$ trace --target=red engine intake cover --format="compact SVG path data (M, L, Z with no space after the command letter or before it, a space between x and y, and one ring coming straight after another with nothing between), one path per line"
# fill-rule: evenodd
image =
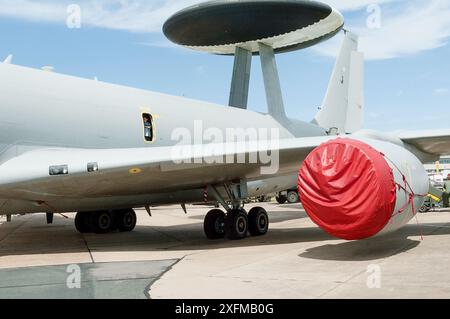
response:
M336 237L348 240L357 240L372 237L381 231L388 223L394 211L396 203L396 186L392 170L383 155L369 145L361 141L344 138L340 138L323 144L317 148L306 158L300 170L298 184L302 202L307 213L314 222L328 233Z

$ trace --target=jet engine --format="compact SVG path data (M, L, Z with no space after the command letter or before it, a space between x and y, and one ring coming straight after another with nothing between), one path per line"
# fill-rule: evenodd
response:
M321 145L313 151L309 155L303 163L299 173L298 185L304 208L309 216L317 225L330 234L336 237L348 240L359 240L395 231L408 223L416 214L418 210L423 204L429 189L429 181L428 176L422 164L417 157L403 147L387 142L369 139L361 139L338 138Z

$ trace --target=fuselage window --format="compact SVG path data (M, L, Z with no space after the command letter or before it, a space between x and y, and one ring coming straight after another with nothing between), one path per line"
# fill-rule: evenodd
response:
M153 117L149 114L144 112L143 117L144 133L144 137L147 142L152 142L154 137L153 124Z

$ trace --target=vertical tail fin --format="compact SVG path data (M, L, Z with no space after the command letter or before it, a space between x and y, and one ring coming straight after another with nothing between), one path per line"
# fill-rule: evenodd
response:
M351 60L349 84L348 99L347 114L345 126L345 134L353 133L357 131L362 129L364 124L364 53L354 51L351 55Z
M335 131L339 134L347 134L352 133L362 128L364 119L364 58L362 53L358 52L358 37L350 32L346 31L344 40L331 77L330 81L322 107L316 116L314 121L319 125L329 130L330 132Z

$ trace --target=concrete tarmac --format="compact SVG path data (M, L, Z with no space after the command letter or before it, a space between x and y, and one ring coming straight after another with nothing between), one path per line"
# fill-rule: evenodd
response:
M364 241L348 242L330 237L312 223L299 204L287 205L264 203L264 207L270 212L271 229L268 235L237 241L220 240L212 241L205 239L203 232L203 218L209 208L200 206L189 206L187 215L177 206L153 209L153 217L149 217L145 211L138 211L138 226L134 232L99 235L92 234L82 235L76 232L73 223L74 214L68 214L68 219L56 215L54 225L46 225L45 214L14 216L12 223L6 223L4 218L0 219L0 298L280 298L450 298L450 210L418 215L418 219L394 234ZM256 205L247 205L247 210Z

